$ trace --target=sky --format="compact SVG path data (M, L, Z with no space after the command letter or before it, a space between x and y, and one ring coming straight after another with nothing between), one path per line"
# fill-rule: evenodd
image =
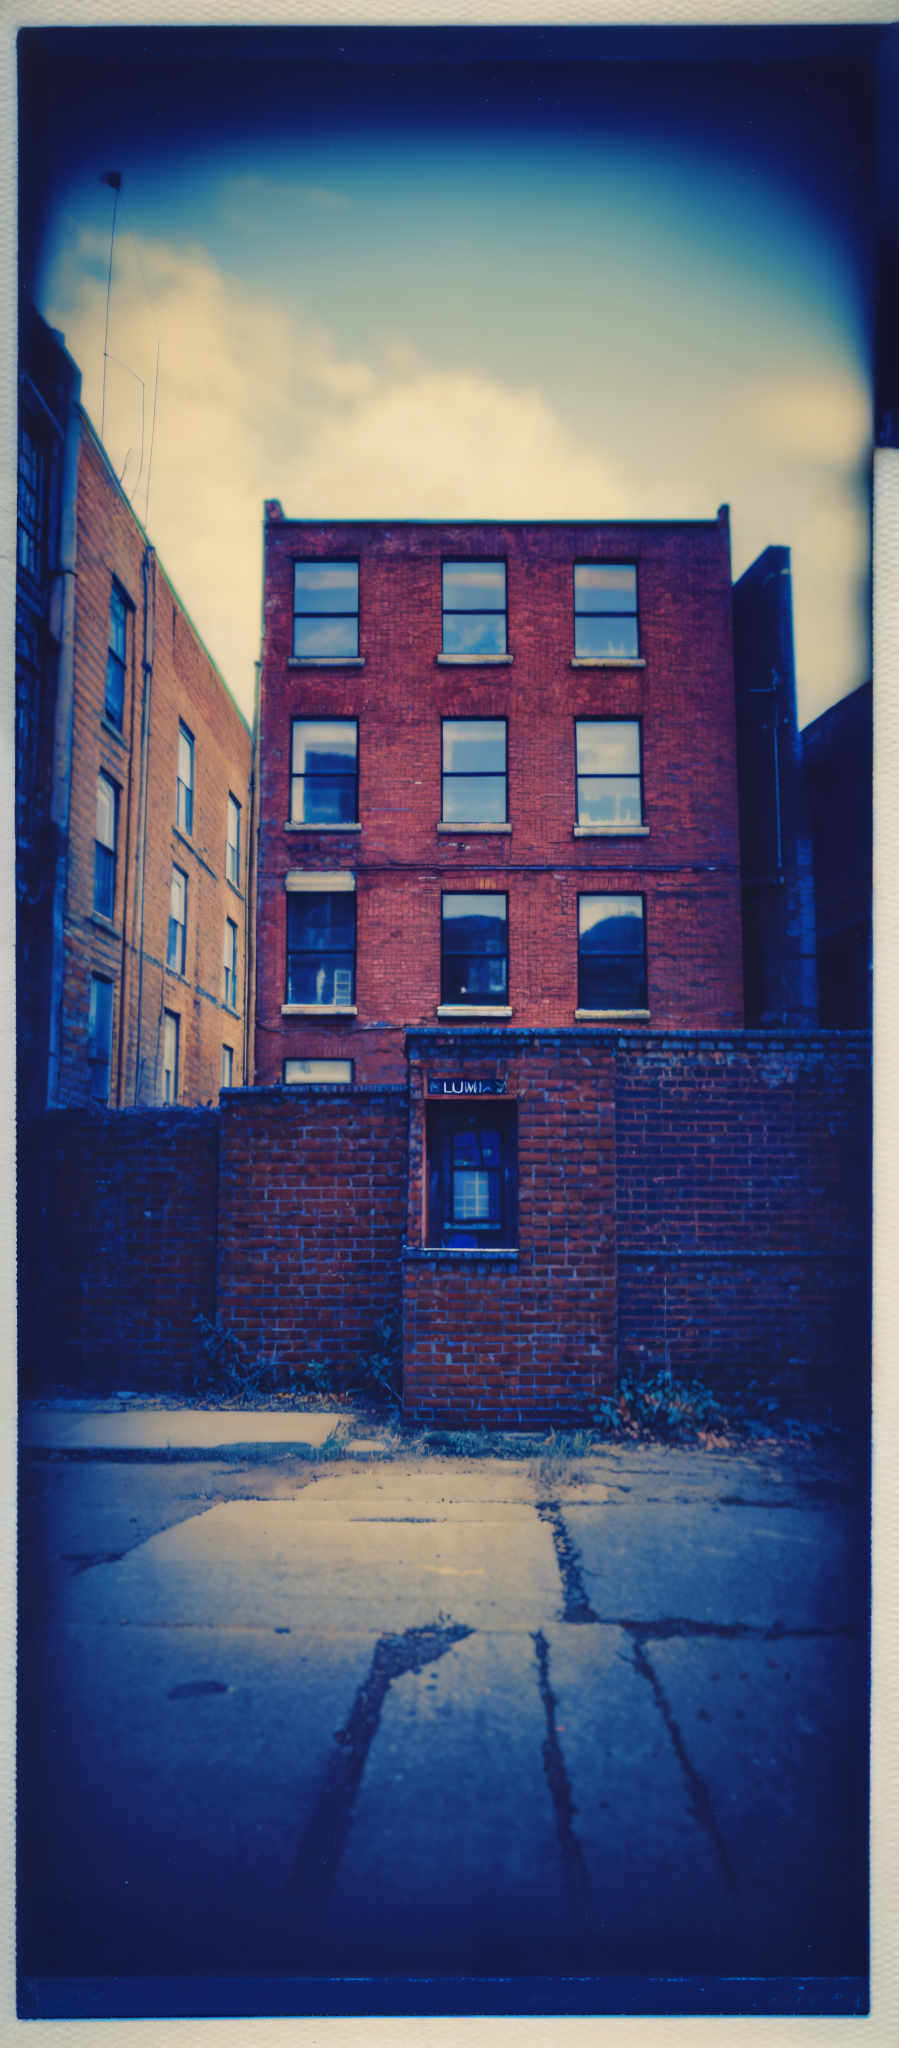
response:
M729 503L735 576L772 542L792 549L799 712L803 724L870 676L870 517L873 175L872 30L31 30L21 40L22 279L82 370L84 403L195 624L248 716L260 643L262 501L279 497L287 517L708 518ZM120 172L104 399L104 329L113 193L102 176Z

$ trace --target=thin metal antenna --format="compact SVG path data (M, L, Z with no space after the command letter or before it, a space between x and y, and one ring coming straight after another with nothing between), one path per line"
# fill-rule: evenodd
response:
M114 200L109 254L106 301L101 408L100 439L103 441L105 414L106 374L107 367L112 265L118 198L122 183L122 175L115 170L102 175L100 182L110 186L114 193Z
M148 459L145 506L145 527L149 533L149 511L152 459L157 413L157 407L159 372L159 361L160 347L157 339L156 347L153 404Z

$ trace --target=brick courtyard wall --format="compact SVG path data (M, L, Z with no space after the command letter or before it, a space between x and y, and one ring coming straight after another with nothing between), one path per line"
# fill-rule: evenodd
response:
M618 1274L618 1370L671 1368L674 1373L741 1385L752 1376L792 1394L852 1406L865 1398L868 1378L867 1303L870 1212L870 1041L863 1033L752 1033L621 1036L617 1044Z
M488 1427L584 1420L599 1397L613 1391L615 1380L615 1200L614 1049L602 1034L469 1032L412 1035L409 1042L411 1098L409 1208L403 1280L404 1408L408 1421L446 1426ZM487 1083L503 1082L503 1097L517 1112L518 1187L518 1242L515 1250L474 1252L433 1248L425 1242L426 1112L432 1079L450 1071Z
M100 1391L170 1389L203 1358L195 1316L214 1317L218 1117L213 1111L83 1112L55 1111L22 1127L19 1166L19 1321L24 1385L31 1390L53 1384Z
M218 1249L218 1319L254 1357L274 1358L285 1373L318 1360L351 1385L360 1353L375 1342L379 1322L390 1316L398 1339L401 1246L405 1199L407 1107L405 1088L362 1089L358 1092L285 1087L223 1094Z
M585 1420L622 1370L702 1377L720 1384L762 1380L792 1399L857 1408L868 1384L867 1301L870 1180L869 1040L865 1034L522 1032L494 1029L409 1034L409 1088L275 1088L225 1093L219 1111L52 1112L23 1127L19 1166L20 1320L25 1386L54 1383L91 1390L173 1388L203 1361L198 1314L235 1333L250 1358L274 1359L285 1375L318 1360L350 1387L384 1317L403 1326L405 1412L409 1422L457 1427L563 1425ZM449 1074L485 1085L517 1118L518 1237L516 1246L491 1253L441 1249L427 1244L427 1113L435 1079Z

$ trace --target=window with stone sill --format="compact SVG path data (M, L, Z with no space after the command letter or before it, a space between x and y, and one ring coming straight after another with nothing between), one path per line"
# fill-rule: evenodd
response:
M595 893L578 896L578 1009L594 1011L644 1010L647 1006L644 900L641 894Z
M497 560L468 560L443 562L443 652L477 659L481 655L503 655L507 652L506 564Z
M517 1243L517 1106L487 1101L481 1104L428 1105L427 1115L428 1201L426 1236L428 1245L460 1249L484 1250L514 1247Z
M294 562L293 656L307 661L357 658L359 645L359 562L346 560L337 561L306 558Z
M636 565L632 564L590 562L574 566L574 633L575 655L580 658L633 659L639 655Z

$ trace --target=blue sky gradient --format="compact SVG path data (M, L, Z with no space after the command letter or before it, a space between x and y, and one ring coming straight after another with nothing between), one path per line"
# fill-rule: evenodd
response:
M792 547L801 717L804 722L870 674L869 615L874 41L866 31L36 31L23 38L23 278L82 366L87 409L98 419L111 195L102 171L121 170L105 439L177 585L240 701L248 708L259 635L259 524L266 495L294 516L708 517L730 502L735 575L771 541ZM147 508L149 437L157 341L160 351L158 420Z

